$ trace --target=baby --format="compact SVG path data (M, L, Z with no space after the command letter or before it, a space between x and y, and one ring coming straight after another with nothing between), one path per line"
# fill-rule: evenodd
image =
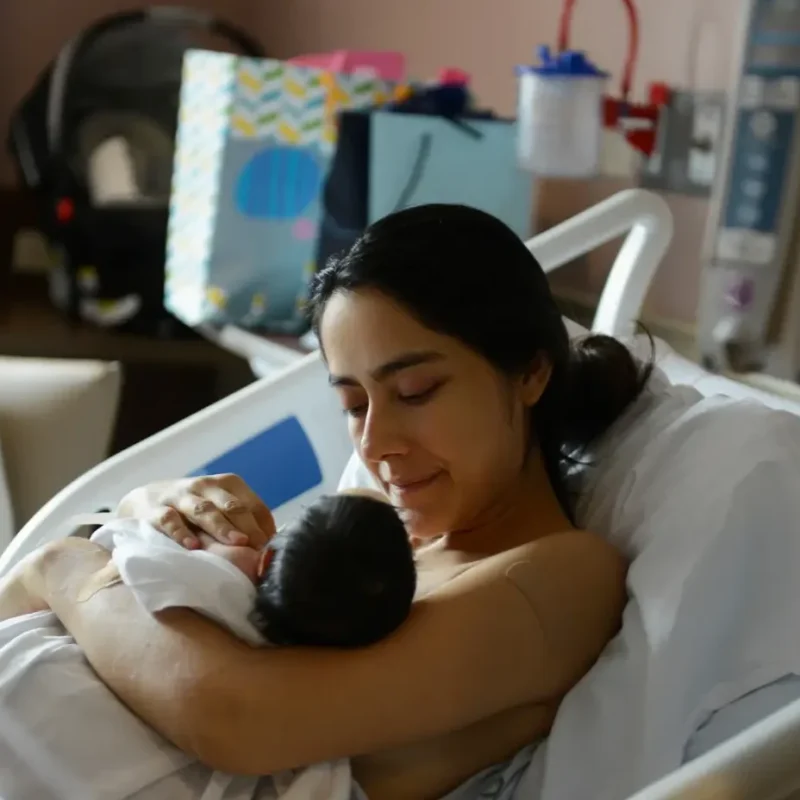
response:
M170 608L190 608L219 624L250 644L352 647L374 643L394 631L408 615L417 585L412 550L406 531L391 505L363 493L324 496L276 533L263 551L208 542L205 550L188 551L139 520L116 519L94 533L92 539L110 549L119 576L142 607L154 614ZM211 770L162 739L137 718L99 680L72 639L54 615L47 611L0 622L0 797L35 797L39 800L71 798L205 800L302 799L351 797L349 761L345 759L287 771L262 780L255 776L234 776Z
M396 512L388 503L365 494L348 493L323 497L305 510L299 518L280 529L261 553L257 570L257 590L251 621L270 644L351 647L366 646L388 636L405 620L409 612L416 588L416 575L412 550L406 530Z

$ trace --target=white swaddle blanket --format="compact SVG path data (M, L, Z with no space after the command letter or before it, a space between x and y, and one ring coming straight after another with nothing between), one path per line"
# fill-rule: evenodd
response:
M627 581L630 595L622 630L594 667L564 700L547 743L538 750L516 796L555 800L590 797L594 800L621 800L680 766L697 727L715 722L715 712L792 673L800 673L800 505L800 419L754 403L702 397L691 388L657 385L652 396L623 421L625 437L608 436L608 445L596 454L596 474L590 477L580 515L580 525L605 533L633 560Z
M278 774L264 779L216 773L176 749L131 713L95 675L79 648L51 612L41 612L0 623L0 797L17 800L278 800L349 800L352 794L349 762L341 761ZM152 613L171 607L187 607L203 614L253 645L262 644L263 639L247 619L256 593L253 584L229 562L205 552L188 552L141 521L115 520L97 531L92 539L113 550L113 557L123 579L140 603Z

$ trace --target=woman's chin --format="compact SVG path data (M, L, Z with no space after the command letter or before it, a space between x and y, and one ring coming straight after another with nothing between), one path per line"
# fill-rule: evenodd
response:
M402 507L397 509L409 535L420 540L431 540L439 537L448 532L449 526L449 516L441 514L441 509L436 512L432 509Z

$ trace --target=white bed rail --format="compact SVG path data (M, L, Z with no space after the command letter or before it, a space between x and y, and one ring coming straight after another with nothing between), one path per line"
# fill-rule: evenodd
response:
M526 243L548 273L571 261L628 232L606 281L592 326L593 331L627 339L633 332L647 293L657 269L670 245L673 233L673 218L667 203L653 192L637 189L623 191L534 237Z
M797 800L800 796L800 700L788 705L697 759L685 765L656 783L634 795L630 800Z
M106 460L68 485L39 510L0 554L0 578L18 561L44 543L70 534L75 528L74 519L114 505L129 491L144 484L188 474L289 416L297 417L309 438L324 479L314 491L334 491L352 449L337 396L327 388L326 372L317 353L306 356L277 374L254 383ZM280 524L291 519L311 496L305 493L276 509L276 521Z

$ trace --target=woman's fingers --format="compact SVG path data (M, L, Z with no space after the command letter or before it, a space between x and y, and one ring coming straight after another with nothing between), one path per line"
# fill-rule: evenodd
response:
M261 547L275 534L275 524L271 513L267 507L239 476L228 474L220 474L155 483L129 492L118 505L118 514L148 520L154 527L185 547L196 548L201 546L196 532L203 531L222 544Z
M154 509L154 517L149 520L154 527L175 541L188 549L197 549L201 543L190 529L185 519L177 509L169 505L163 505Z
M195 534L198 539L200 545L203 549L207 549L215 544L219 544L216 539L202 531L199 531Z
M175 510L187 521L220 542L226 544L247 544L249 540L248 536L237 529L232 521L215 504L210 498L193 493L182 493L169 500L169 505Z
M276 534L276 526L274 518L269 508L260 499L256 497L256 504L252 507L251 512L258 526L259 530L263 532L263 538L252 545L258 547L263 547Z
M202 490L202 496L220 510L230 522L234 530L246 536L246 541L231 542L237 544L246 544L258 548L264 545L274 532L271 515L264 505L259 501L254 503L252 498L241 494L237 496L217 485L212 485ZM269 524L265 527L259 520L259 515L263 520L263 515L258 512L258 505L262 506L269 520Z
M231 474L219 474L197 479L194 489L199 494L213 502L216 507L222 510L238 531L247 534L249 545L259 548L266 544L275 532L275 523L271 512L265 504L239 475Z

